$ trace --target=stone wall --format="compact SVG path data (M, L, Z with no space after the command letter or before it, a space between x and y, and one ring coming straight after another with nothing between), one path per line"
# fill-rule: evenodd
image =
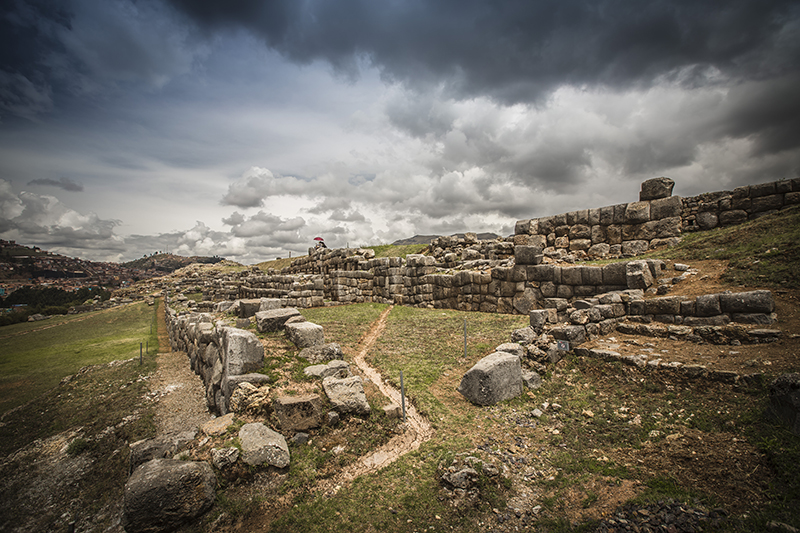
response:
M800 205L800 178L790 179L740 187L730 191L719 191L682 199L683 206L681 214L683 231L709 230L719 226L728 226L752 220L790 206Z
M667 178L656 178L643 183L639 201L571 212L545 217L518 221L515 226L514 245L532 245L541 247L545 256L557 258L569 254L578 258L633 257L660 246L676 244L684 231L708 230L720 226L728 226L748 221L793 205L800 205L800 178L739 187L731 191L711 192L684 198L671 195L674 182Z
M536 334L548 332L558 339L580 344L594 336L607 334L616 329L626 333L644 334L641 326L654 323L672 325L658 330L672 336L710 342L708 335L720 337L725 344L734 339L740 342L746 342L753 338L743 327L726 330L712 329L727 326L732 323L763 326L770 325L776 320L773 294L769 291L762 290L736 293L729 292L692 297L672 296L644 299L642 290L633 290L612 292L571 302L564 298L546 298L541 309L530 311L530 325ZM619 324L623 320L630 322L624 326Z
M227 413L231 393L239 382L246 381L253 383L267 382L267 375L253 373L263 366L264 349L258 337L249 331L228 326L221 322L214 322L213 315L206 313L178 313L170 307L167 301L166 321L172 350L187 352L192 370L201 377L206 388L206 402L210 412L220 414Z

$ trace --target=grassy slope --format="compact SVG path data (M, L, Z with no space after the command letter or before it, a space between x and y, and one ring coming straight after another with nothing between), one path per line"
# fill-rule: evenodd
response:
M83 367L112 361L139 357L140 343L149 345L151 354L156 351L157 343L154 308L140 302L111 310L64 317L55 317L45 321L12 325L0 329L0 413L22 404L56 386L63 377L75 373Z
M678 261L685 261L709 259L729 260L729 267L724 276L725 281L735 284L743 284L751 286L768 286L790 288L800 288L800 271L796 268L800 263L800 205L736 226L685 234L680 244L673 248L647 255Z

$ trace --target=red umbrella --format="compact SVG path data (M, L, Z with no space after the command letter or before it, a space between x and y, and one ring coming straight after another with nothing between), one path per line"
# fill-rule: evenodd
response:
M320 237L317 237L313 239L316 241L323 241L324 239Z

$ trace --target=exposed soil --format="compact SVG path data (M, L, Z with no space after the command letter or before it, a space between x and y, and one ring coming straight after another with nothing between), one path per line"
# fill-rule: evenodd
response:
M191 370L187 355L182 352L172 352L163 313L159 308L158 322L159 352L157 356L157 370L150 379L151 390L158 400L156 411L156 424L160 434L174 433L196 429L213 417L207 410L205 399L205 388L200 377Z

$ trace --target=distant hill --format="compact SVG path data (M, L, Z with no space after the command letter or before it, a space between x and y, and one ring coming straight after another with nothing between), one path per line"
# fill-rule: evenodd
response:
M425 244L429 244L436 238L440 237L440 235L415 235L414 237L398 240L390 244L398 246L403 245ZM499 237L497 234L491 233L478 233L477 236L479 240L493 240ZM463 233L459 233L451 235L460 238L464 238L465 234Z
M225 259L217 256L210 257L202 256L196 256L186 257L172 254L158 253L121 264L124 268L130 268L142 270L155 270L159 272L171 273L176 270L195 263L206 264L217 264Z

